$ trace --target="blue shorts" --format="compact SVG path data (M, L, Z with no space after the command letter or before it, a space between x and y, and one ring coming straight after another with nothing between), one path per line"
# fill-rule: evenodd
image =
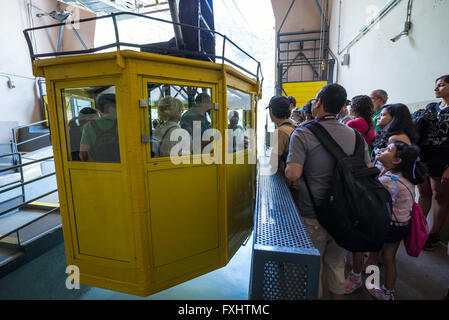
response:
M410 224L404 226L400 226L390 225L387 234L387 236L384 242L385 245L392 245L399 242L406 237L410 229Z

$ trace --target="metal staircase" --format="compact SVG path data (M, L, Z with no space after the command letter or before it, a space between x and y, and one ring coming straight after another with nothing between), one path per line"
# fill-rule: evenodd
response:
M31 152L18 152L18 144L15 140L9 144L2 144L0 152L0 278L41 254L62 241L62 230L53 159L53 152L51 146L44 147ZM39 147L39 136L34 136L20 142L24 144L31 142ZM37 125L31 124L27 126L21 126L20 129ZM45 139L48 135L44 130L42 135ZM20 128L16 127L13 131Z
M328 49L329 35L329 26L324 14L323 9L318 0L315 1L317 9L321 18L321 28L318 30L311 30L284 32L282 30L285 23L296 0L292 1L277 31L276 44L276 66L277 70L276 91L277 95L286 94L283 91L283 83L294 82L327 81L333 83L333 72L335 63L335 59L328 59L330 53Z

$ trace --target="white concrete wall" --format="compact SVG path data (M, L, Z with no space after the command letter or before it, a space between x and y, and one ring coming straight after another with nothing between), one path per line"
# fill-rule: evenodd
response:
M12 138L10 128L42 120L39 92L36 79L32 73L31 61L27 44L22 30L42 25L55 24L60 22L46 15L38 18L35 14L51 12L58 9L58 5L62 5L59 10L63 10L68 6L55 0L0 0L0 20L1 24L0 33L0 42L2 46L0 54L0 143L9 142ZM59 27L38 32L34 32L32 42L38 53L57 51ZM64 31L63 49L69 50L82 48L71 30ZM88 46L93 44L94 26L91 22L91 26L86 30L78 30ZM8 78L14 81L16 87L12 90L7 86ZM80 18L95 16L81 9Z
M403 37L395 44L390 39L399 34L403 27L406 16L408 0L402 0L371 30L349 50L350 56L350 66L338 66L338 77L337 82L341 84L347 89L349 97L361 94L368 94L375 89L384 89L389 93L391 103L404 103L414 110L425 105L428 101L435 101L434 91L435 79L440 76L449 73L449 39L448 32L449 0L414 0L412 10L412 27L408 37ZM342 56L337 54L358 34L360 29L375 12L386 4L388 0L332 0L332 5L330 13L330 48L341 62Z
M36 82L31 69L31 63L25 39L22 31L30 26L30 20L27 11L27 1L23 0L16 0L12 1L0 0L1 7L0 14L1 27L0 30L0 41L2 48L0 55L0 95L1 99L0 106L0 142L8 142L11 138L11 127L18 124L22 124L40 120L40 112L39 101L36 94ZM10 89L7 84L8 77L15 82L16 89Z

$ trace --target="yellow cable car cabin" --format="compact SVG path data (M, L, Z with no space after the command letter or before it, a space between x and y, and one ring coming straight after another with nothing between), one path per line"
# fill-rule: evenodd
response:
M51 133L57 177L67 263L79 267L81 284L143 296L149 295L216 269L225 266L252 231L255 188L255 139L248 134L242 148L236 148L233 139L228 139L230 122L247 133L256 129L256 100L260 98L259 65L255 79L224 63L218 63L130 50L119 50L120 42L115 51L102 53L72 52L67 56L43 59L31 49L34 74L45 78L47 87ZM189 119L200 119L192 134L207 142L205 148L195 146L195 139L184 141L186 147L171 155L163 150L161 142L156 139L163 126L171 125L179 131ZM178 118L164 116L163 103L175 100L178 106ZM209 110L200 110L201 97L208 99ZM207 124L211 135L205 138L203 123ZM113 19L120 14L108 16Z

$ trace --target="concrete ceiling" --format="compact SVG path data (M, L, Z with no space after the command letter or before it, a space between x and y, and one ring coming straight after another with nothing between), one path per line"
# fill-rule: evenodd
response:
M287 17L282 27L281 32L298 32L312 30L320 30L322 23L320 13L317 7L317 2L313 0L295 0L294 3L287 16L288 10L293 1L294 0L271 0L274 15L275 19L276 31L278 31L281 24L286 15ZM320 0L318 2L321 6L324 2Z

